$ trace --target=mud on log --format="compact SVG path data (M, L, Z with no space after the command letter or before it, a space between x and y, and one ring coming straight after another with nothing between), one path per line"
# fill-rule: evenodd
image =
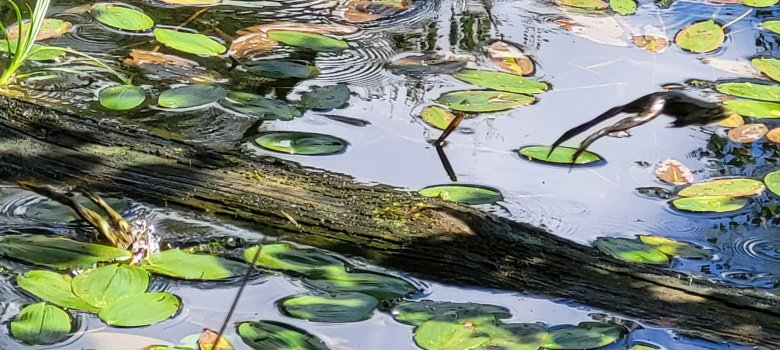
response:
M538 228L504 219L461 205L425 198L385 186L369 186L356 183L348 176L304 168L288 162L199 147L157 136L137 126L119 121L67 114L0 96L0 175L5 181L28 180L53 184L83 185L98 191L117 193L157 203L165 202L244 220L266 233L337 252L362 256L380 265L398 269L448 283L498 288L551 297L568 299L659 325L675 327L695 334L722 336L771 348L780 347L780 296L760 290L729 288L658 268L625 263L605 256L594 249L565 240Z

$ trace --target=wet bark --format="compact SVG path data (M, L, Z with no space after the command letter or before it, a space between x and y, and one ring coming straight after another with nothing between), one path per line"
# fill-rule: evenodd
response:
M656 267L628 264L605 256L591 247L579 245L532 226L507 220L461 205L425 198L386 186L362 185L347 176L301 167L288 162L189 145L168 137L161 137L129 123L86 116L76 116L0 97L0 175L4 181L28 180L52 184L84 185L97 191L110 192L159 203L164 202L243 220L264 232L290 240L339 252L362 256L379 265L399 269L439 281L461 285L492 287L569 300L656 324L674 327L702 336L722 336L771 348L780 347L780 297L767 291L731 288Z

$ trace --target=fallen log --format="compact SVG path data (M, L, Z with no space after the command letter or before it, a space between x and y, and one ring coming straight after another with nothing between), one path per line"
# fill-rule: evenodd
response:
M356 183L348 176L301 167L289 162L200 147L157 135L138 126L116 120L68 114L0 96L0 175L4 181L30 180L42 183L81 185L97 191L118 193L151 202L168 203L240 219L269 234L341 253L366 257L372 262L447 283L497 288L575 301L654 324L673 327L696 334L725 337L771 348L780 347L780 296L761 290L731 288L655 267L627 263L605 256L592 248L563 239L534 226L518 223L458 204L425 198L386 186L372 186Z

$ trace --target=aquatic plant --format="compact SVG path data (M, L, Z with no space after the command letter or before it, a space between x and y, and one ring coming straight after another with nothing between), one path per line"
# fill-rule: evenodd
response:
M12 0L7 0L12 7L16 17L16 22L19 29L19 35L14 46L8 36L8 30L0 22L0 28L3 32L8 49L10 60L5 63L2 74L0 76L0 87L9 84L14 78L16 73L32 53L42 48L40 47L35 47L35 42L43 24L44 19L50 5L50 0L43 0L37 1L34 9L27 8L30 12L30 24L26 32L23 31L23 20L21 8Z

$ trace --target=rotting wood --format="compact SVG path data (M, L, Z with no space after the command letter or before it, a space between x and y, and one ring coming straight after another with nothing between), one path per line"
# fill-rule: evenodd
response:
M154 135L135 125L113 120L67 114L0 96L0 175L4 181L33 180L41 183L81 185L97 191L116 193L157 203L165 202L240 219L271 235L333 251L366 257L372 262L447 283L498 288L543 296L567 299L648 322L708 336L722 336L771 348L780 347L780 295L761 290L731 288L656 267L629 264L604 256L595 249L568 241L530 225L518 223L458 204L425 198L386 186L370 186L357 183L347 176L301 167L288 162L199 147Z

